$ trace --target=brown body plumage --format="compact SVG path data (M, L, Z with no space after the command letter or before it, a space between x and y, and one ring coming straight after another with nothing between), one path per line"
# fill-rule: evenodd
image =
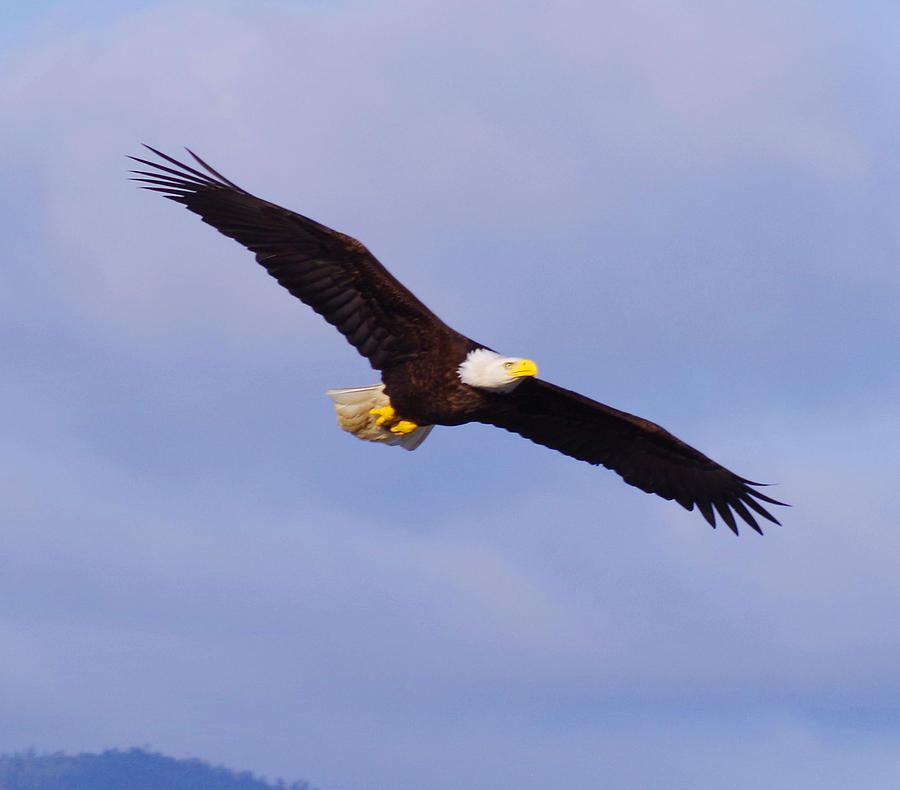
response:
M752 488L761 485L739 477L653 423L535 378L524 378L512 391L500 393L462 383L458 369L471 351L486 348L448 327L384 268L360 242L308 218L258 198L236 186L191 153L205 173L150 148L169 165L132 157L153 170L135 171L146 187L182 204L224 234L243 244L281 285L332 323L380 373L392 407L405 419L422 426L480 422L501 427L570 456L617 471L627 483L700 512L713 527L716 512L736 534L735 513L757 531L762 532L753 514L779 523L760 503L783 504Z

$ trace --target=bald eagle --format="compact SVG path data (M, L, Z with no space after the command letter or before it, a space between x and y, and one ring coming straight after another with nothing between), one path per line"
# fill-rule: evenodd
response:
M736 475L655 424L537 378L537 366L532 360L500 354L448 327L380 264L361 242L306 217L256 197L231 182L188 150L200 170L145 146L168 164L130 157L150 169L131 171L144 188L162 193L256 254L256 260L285 288L336 327L382 377L378 385L329 391L341 427L362 439L416 449L435 425L453 426L473 422L495 425L582 461L614 470L629 484L678 503L689 511L696 507L711 526L716 527L716 512L736 535L738 530L734 513L761 534L754 513L776 524L780 523L759 502L784 505L753 488L761 485Z

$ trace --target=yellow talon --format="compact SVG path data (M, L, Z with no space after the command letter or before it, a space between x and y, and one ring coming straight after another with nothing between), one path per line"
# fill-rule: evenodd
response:
M376 423L378 425L384 425L393 420L396 415L392 406L387 405L379 408L374 408L369 411L370 414L378 416Z
M389 429L391 433L400 436L410 433L419 427L416 423L406 420L398 420L396 413L391 405L386 405L382 407L370 409L369 414L377 417L375 425L384 426Z
M416 423L406 420L399 420L397 423L390 427L390 431L396 435L404 435L410 433L419 427Z

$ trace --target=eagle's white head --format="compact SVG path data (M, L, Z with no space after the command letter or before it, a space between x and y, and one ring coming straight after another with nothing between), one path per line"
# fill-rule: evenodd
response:
M461 381L467 385L495 392L505 393L513 390L524 378L538 375L537 365L531 360L515 357L506 357L488 349L481 348L470 351L457 370Z

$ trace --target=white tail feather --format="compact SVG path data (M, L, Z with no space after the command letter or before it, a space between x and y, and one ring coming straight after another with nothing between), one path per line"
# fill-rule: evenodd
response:
M433 426L421 426L409 433L401 436L392 433L385 426L376 424L377 417L369 412L373 409L390 405L389 398L384 393L384 384L377 384L372 386L326 390L326 394L333 400L339 426L362 440L380 442L392 445L399 445L408 450L414 450L429 434Z

